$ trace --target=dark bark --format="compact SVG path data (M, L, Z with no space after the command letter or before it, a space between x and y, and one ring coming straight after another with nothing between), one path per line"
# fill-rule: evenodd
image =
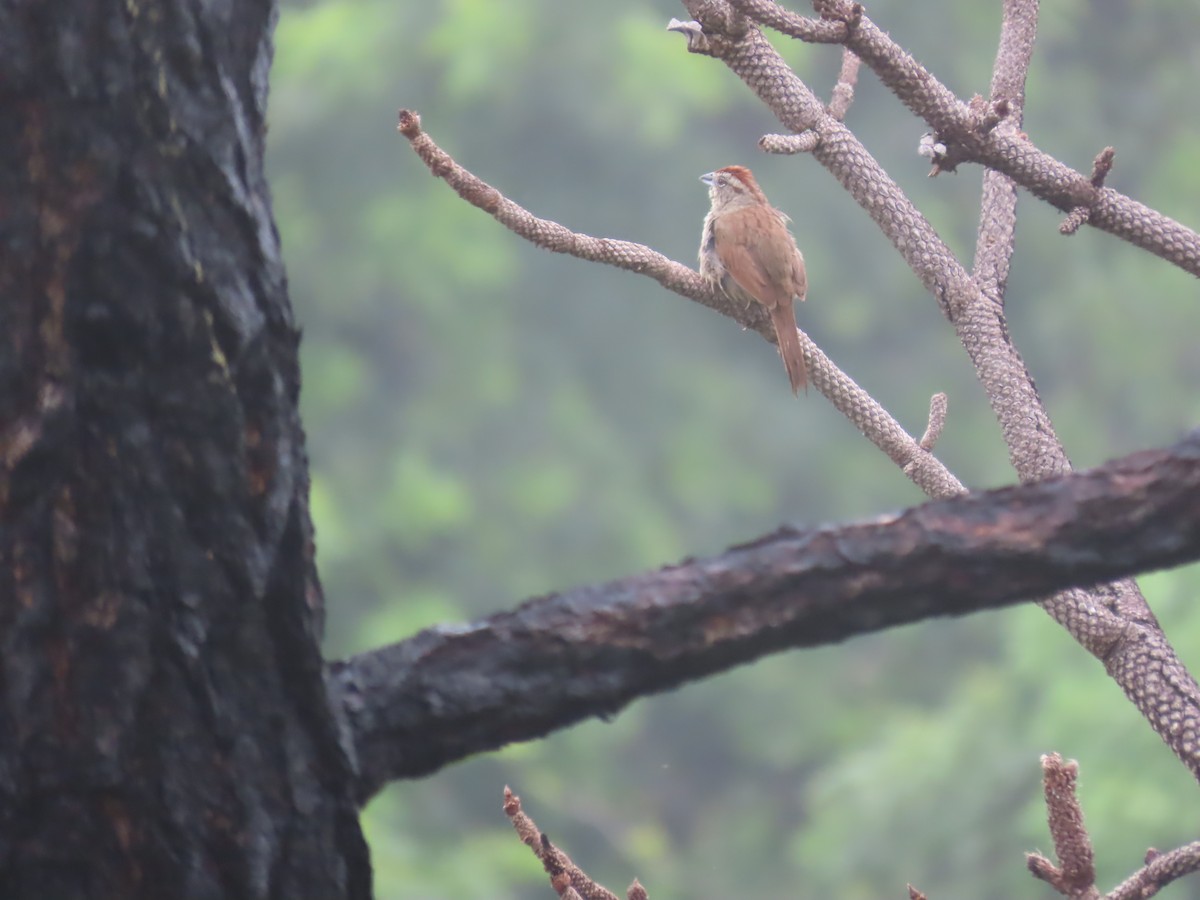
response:
M783 530L710 559L692 560L651 573L544 597L467 626L437 628L334 666L333 678L348 716L360 762L360 792L365 798L392 778L420 776L470 754L546 734L592 716L609 716L634 700L784 649L820 645L936 616L965 614L1200 558L1200 435L1199 430L1172 448L1140 452L1093 470L1036 483L928 503L886 520L827 529ZM1194 724L1181 720L1178 732L1196 737ZM1133 640L1136 626L1129 622L1124 639Z
M298 415L297 329L293 321L263 171L263 121L275 9L269 0L224 4L153 0L114 4L86 0L17 0L0 5L0 755L0 896L7 898L367 897L370 869L356 814L350 767L339 745L323 683L319 648L322 596L313 561L305 447Z
M150 0L115 5L87 0L12 0L0 7L0 847L0 896L7 898L368 897L371 874L355 806L389 779L422 774L463 756L612 712L634 699L787 647L824 643L937 614L958 614L1200 555L1200 437L1070 478L921 507L891 521L816 532L784 531L716 558L537 600L469 627L434 630L334 667L330 682L347 728L339 730L327 697L318 649L323 601L314 565L304 441L298 415L297 342L262 167L262 132L274 5L265 0L226 5Z

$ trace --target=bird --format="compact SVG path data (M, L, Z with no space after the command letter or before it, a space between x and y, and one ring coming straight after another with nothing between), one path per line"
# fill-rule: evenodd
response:
M708 186L711 207L704 220L699 255L700 273L732 299L747 305L752 300L765 307L771 318L778 345L794 395L803 387L807 393L807 369L797 330L793 301L806 299L807 282L804 260L788 227L789 218L770 204L750 170L743 166L731 165L703 175L699 179Z

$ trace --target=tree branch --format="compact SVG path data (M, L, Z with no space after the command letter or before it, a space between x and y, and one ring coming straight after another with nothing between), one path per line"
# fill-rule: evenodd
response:
M1011 258L1015 242L1017 195L1016 186L1009 177L993 169L986 169L983 180L980 221L977 238L973 276L983 295L1000 307L1004 306ZM993 104L1005 103L1009 114L997 127L1019 132L1022 126L1026 76L1031 61L1038 16L1038 0L1004 0L1000 42L992 76L991 99Z
M401 109L399 129L433 174L448 183L462 198L493 216L509 230L543 248L647 275L671 291L706 306L774 341L774 332L768 316L759 304L744 305L732 302L723 292L717 291L695 271L641 244L580 234L550 220L538 218L459 165L422 130L417 113ZM915 440L880 404L839 369L803 331L798 331L813 385L929 497L945 497L965 493L965 488L947 468Z
M592 716L609 717L631 701L787 648L816 646L935 616L960 614L1013 603L1071 585L1083 585L1200 558L1200 437L1200 430L1171 448L1137 453L1093 470L1047 481L928 503L888 519L827 529L783 530L711 557L608 583L541 597L472 624L430 629L402 642L333 664L328 679L333 701L344 713L349 744L358 758L360 799L365 800L391 779L420 776L468 755L537 737ZM1200 744L1194 720L1178 723L1181 739Z
M552 843L546 833L542 832L523 809L519 798L507 785L504 790L504 810L518 836L534 853L551 879L551 885L563 900L618 900L616 895L593 880L564 852ZM645 891L636 879L627 892L627 900L645 897Z
M935 129L938 138L950 146L954 161L973 161L1004 173L1039 198L1066 212L1083 206L1091 210L1087 223L1137 246L1200 277L1200 235L1178 222L1110 188L1096 188L1088 177L1038 149L1019 131L981 128L980 118L864 14L861 4L840 0L818 0L814 4L823 12L822 30L816 31L809 20L785 10L772 0L728 0L728 10L720 0L703 0L707 9L703 22L730 18L733 11L801 40L827 43L837 27L841 42L862 59L909 109ZM689 9L703 1L684 0Z
M861 62L853 52L844 47L842 63L838 79L833 90L831 100L828 108L829 114L839 121L843 121L853 100L855 87Z
M1200 870L1200 842L1194 842L1164 853L1151 850L1146 856L1145 866L1107 895L1108 900L1146 900L1177 879Z
M1060 866L1038 853L1027 854L1027 865L1033 875L1049 884L1065 896L1082 900L1098 900L1099 894L1095 886L1094 853L1089 835L1084 824L1082 809L1077 796L1078 764L1074 761L1065 762L1059 754L1053 753L1042 756L1044 794L1048 813L1048 823Z
M714 11L725 5L718 0L685 0L685 6L701 15L711 52L745 82L791 131L812 130L822 139L811 155L838 179L887 237L940 304L967 351L1004 434L1013 466L1024 481L1069 471L1068 462L1023 361L1010 339L999 311L982 296L980 288L931 225L849 129L832 117L811 90L799 79L757 28L747 26L733 33L715 33L710 30L725 23Z
M1095 885L1094 853L1076 793L1078 766L1074 761L1065 762L1058 753L1051 753L1042 757L1044 789L1049 824L1059 865L1039 853L1029 853L1026 857L1027 867L1035 877L1047 883L1064 896L1086 900L1101 896ZM1200 869L1200 842L1193 842L1164 854L1152 849L1146 853L1143 867L1106 895L1107 900L1143 900L1153 896L1170 883Z
M683 0L684 6L699 19L699 37L689 37L689 48L721 59L793 131L813 130L821 138L811 155L833 174L871 217L941 305L968 354L1003 433L1012 464L1024 482L1071 471L1068 460L1026 366L1010 337L1001 305L988 302L978 283L967 273L938 234L856 137L841 123L835 120L756 28L724 0ZM1181 736L1191 722L1200 721L1200 689L1171 646L1134 583L1123 581L1086 591L1071 589L1041 602L1045 610L1097 658L1175 754L1200 780L1200 745ZM944 89L913 61L905 83L914 97ZM839 0L817 0L822 12L842 10L847 28L854 34L869 24ZM757 9L767 0L737 0L739 9Z
M946 393L938 392L931 397L926 429L919 442L920 446L928 450L932 451L944 428L947 413L948 399Z

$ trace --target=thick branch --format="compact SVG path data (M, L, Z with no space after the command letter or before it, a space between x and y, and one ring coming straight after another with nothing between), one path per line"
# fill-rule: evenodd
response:
M56 0L52 3L0 3L0 613L0 896L7 900L268 900L365 900L372 896L370 859L359 821L352 772L327 695L320 645L324 598L315 563L306 443L299 412L299 342L264 166L267 88L278 3L268 0L228 3L156 0L110 6L89 0Z
M470 625L430 629L398 644L333 665L330 689L343 708L359 763L360 797L365 800L391 779L420 776L471 754L542 735L592 716L610 716L631 701L790 647L816 646L938 615L956 615L1015 602L1072 585L1083 585L1200 558L1200 437L1200 430L1170 449L1141 452L1091 471L1053 480L924 504L889 519L828 529L784 530L712 557L617 581L543 597ZM1181 740L1200 744L1194 720L1179 724Z
M774 340L773 326L760 305L734 303L722 292L714 289L699 273L640 244L575 233L558 223L538 218L458 164L421 129L419 116L413 111L401 110L399 129L434 175L445 181L465 200L488 213L519 236L547 249L650 276L672 292L700 303L752 329L769 340ZM883 407L832 362L803 331L799 333L813 385L874 444L891 458L916 485L931 497L949 497L965 492L964 486L929 451L922 448Z

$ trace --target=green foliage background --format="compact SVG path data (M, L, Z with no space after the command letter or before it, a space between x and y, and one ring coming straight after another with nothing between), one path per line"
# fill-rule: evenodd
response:
M419 109L427 129L457 159L529 209L581 231L641 241L690 263L707 203L698 174L735 161L752 165L772 200L792 215L812 284L800 321L824 349L917 434L933 391L947 391L951 410L938 455L972 487L1012 481L1000 435L952 330L877 229L812 159L763 157L754 142L777 124L720 63L689 55L663 25L683 7L649 0L395 3L378 0L330 0L286 5L277 31L269 163L294 300L305 328L303 402L313 461L313 506L330 617L329 654L341 655L510 607L530 595L642 571L759 535L784 522L820 524L885 513L923 499L901 474L816 394L794 401L774 350L752 334L633 275L548 254L520 241L432 178L393 129L398 106ZM1038 755L1051 749L1077 759L1103 886L1125 877L1147 848L1191 841L1200 825L1195 785L1094 661L1033 606L963 620L933 622L813 652L789 653L633 706L610 723L594 722L388 789L366 811L380 898L550 898L539 864L513 837L499 807L503 785L512 784L537 822L596 877L619 891L636 875L661 898L901 896L907 881L938 897L1048 896L1024 871L1022 852L1049 848L1040 793ZM1191 278L1098 232L1058 237L1059 214L1023 196L1009 322L1077 466L1172 440L1200 419L1197 287ZM1047 5L1029 88L1028 135L1080 170L1108 142L1119 151L1110 184L1186 222L1198 223L1200 9L1188 2L1070 1ZM923 128L864 70L848 121L969 265L976 225L979 170L929 180L915 149ZM962 96L987 90L1000 4L878 1L869 13ZM1190 569L1141 579L1185 661L1200 668L1198 576ZM776 42L803 78L826 96L839 66L837 49ZM1173 895L1200 896L1196 880Z

